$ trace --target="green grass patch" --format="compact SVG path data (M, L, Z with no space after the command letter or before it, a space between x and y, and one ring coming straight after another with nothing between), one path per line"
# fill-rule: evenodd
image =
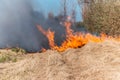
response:
M7 62L17 62L20 57L21 56L25 54L26 52L26 51L20 48L11 48L13 49L6 50L4 49L0 50L0 63Z

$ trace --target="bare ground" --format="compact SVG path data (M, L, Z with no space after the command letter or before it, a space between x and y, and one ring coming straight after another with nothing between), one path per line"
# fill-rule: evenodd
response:
M22 55L22 59L21 59L16 62L10 62L0 63L0 80L120 80L120 43L113 41L106 41L102 43L95 43L91 42L87 44L83 47L78 49L69 49L61 53L60 53L56 51L49 50L43 53L39 53Z

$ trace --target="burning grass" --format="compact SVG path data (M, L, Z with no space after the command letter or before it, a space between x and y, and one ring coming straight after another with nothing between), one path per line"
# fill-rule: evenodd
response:
M90 42L97 42L95 43L104 42L106 40L113 40L120 41L120 37L116 36L118 37L115 37L109 36L103 33L99 35L101 36L96 36L89 33L74 32L71 28L71 22L67 21L63 23L65 24L64 25L66 30L66 40L61 43L61 46L57 46L54 40L54 36L55 32L50 30L49 28L47 31L45 30L40 26L39 25L37 26L40 32L42 32L47 38L49 42L49 45L52 50L56 50L60 52L64 51L69 48L77 48L81 47ZM45 48L43 48L43 51L45 51Z
M37 26L40 31L48 38L49 44L52 50L47 50L43 48L44 53L38 54L40 53L35 54L31 54L23 55L23 51L19 49L5 50L7 51L1 50L0 56L4 56L1 58L0 58L2 62L7 62L5 63L0 63L0 79L3 80L119 80L120 78L120 38L118 37L113 37L102 34L99 36L95 36L91 34L88 33L86 34L79 32L74 32L71 28L71 24L70 22L66 22L64 23L66 30L66 40L60 45L62 46L57 46L54 41L54 36L55 32L54 32L49 29L47 31L42 28L43 27ZM17 56L21 55L22 53L22 59L16 62ZM76 48L78 49L69 49L71 48ZM15 59L15 63L13 63L14 61L14 57ZM78 48L80 47L82 47L83 48Z

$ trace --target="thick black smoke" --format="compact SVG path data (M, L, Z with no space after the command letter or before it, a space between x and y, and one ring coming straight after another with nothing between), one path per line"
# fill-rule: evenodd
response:
M55 19L49 18L51 19L46 19L42 13L39 13L34 11L32 6L30 2L30 0L0 0L0 48L4 48L9 47L7 48L16 47L20 47L26 49L26 50L31 52L32 51L37 51L41 49L42 47L49 48L47 39L46 38L43 34L39 32L36 26L36 24L39 24L43 26L45 28L43 29L48 29L48 27L51 27L51 29L57 32L55 36L56 36L60 38L57 38L55 37L56 43L58 43L58 45L60 45L59 43L62 42L62 38L61 40L60 37L61 37L65 37L61 35L64 33L64 27L61 27L59 24L59 20L54 18Z

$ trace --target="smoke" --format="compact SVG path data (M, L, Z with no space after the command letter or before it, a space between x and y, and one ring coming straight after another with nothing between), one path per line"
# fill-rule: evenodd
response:
M25 49L30 52L34 52L40 50L42 47L49 48L47 39L46 38L43 34L39 32L36 26L36 24L39 24L45 28L43 29L49 29L47 28L52 27L50 28L58 33L55 34L55 40L59 46L61 41L62 43L62 39L60 37L62 36L62 38L65 37L61 35L64 34L64 27L61 27L57 18L55 19L52 18L48 19L47 20L43 14L44 13L36 12L35 12L33 7L30 0L0 0L0 48L5 48L20 47ZM56 37L60 36L58 37L60 38L56 38Z
M41 49L41 36L35 25L33 20L32 13L33 11L32 6L30 2L30 0L26 1L28 0L0 0L0 48L13 47L20 47L25 49L29 51L36 51Z
M62 43L65 38L65 28L62 24L61 26L62 19L61 21L60 16L49 16L49 15L48 13L48 18L45 18L45 17L42 13L38 12L33 12L35 13L34 17L36 17L34 19L36 20L34 20L36 24L38 24L43 27L44 30L45 28L46 32L49 28L50 30L55 32L55 42L58 46L61 45L61 41ZM45 46L43 47L50 48L46 46ZM48 44L43 44L46 45ZM44 37L45 37L45 36L44 35Z

